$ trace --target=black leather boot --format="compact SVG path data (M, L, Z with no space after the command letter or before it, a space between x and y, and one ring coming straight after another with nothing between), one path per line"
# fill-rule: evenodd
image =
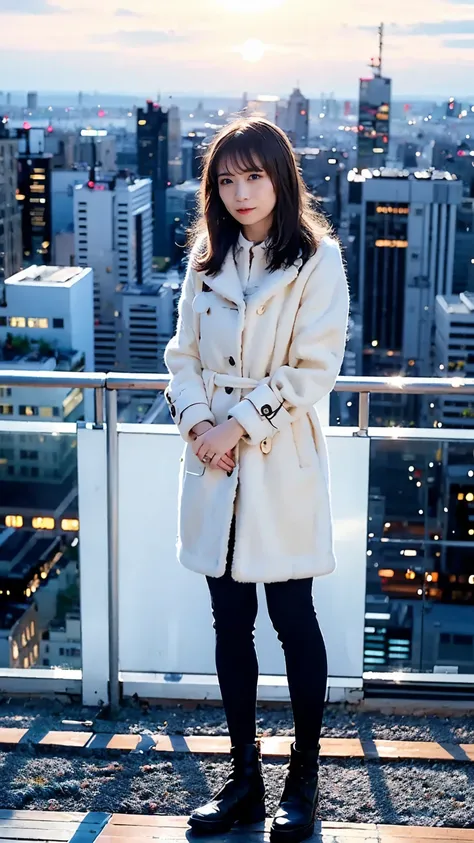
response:
M229 831L234 823L249 824L260 822L265 819L265 789L262 776L260 744L258 743L231 747L232 768L227 780L224 785L209 802L192 813L188 821L193 831L202 834L217 834Z
M313 835L315 815L319 797L318 775L319 769L319 745L317 750L303 751L298 751L293 743L291 747L291 754L289 767L281 799L271 827L270 840L274 843L298 843Z

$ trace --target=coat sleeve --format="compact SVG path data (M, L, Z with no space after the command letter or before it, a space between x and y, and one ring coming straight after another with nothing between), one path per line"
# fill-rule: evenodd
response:
M333 389L343 361L346 341L349 305L348 284L339 246L336 241L326 238L320 246L321 256L306 282L294 326L289 352L289 363L279 367L269 379L257 385L254 389L229 411L228 415L235 418L245 430L244 441L253 445L273 436L309 409Z
M178 306L178 320L175 334L166 346L164 357L165 364L171 376L169 384L165 391L165 397L169 405L171 415L184 441L190 441L190 431L197 423L208 420L215 424L215 418L210 409L201 374L202 370L197 337L195 331L195 315L192 308L192 303L195 293L193 272L190 257Z

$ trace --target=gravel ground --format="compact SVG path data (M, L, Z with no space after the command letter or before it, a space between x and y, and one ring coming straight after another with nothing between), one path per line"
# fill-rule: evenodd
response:
M227 735L228 731L222 708L218 706L203 706L196 709L191 703L167 707L149 705L144 701L127 701L116 718L109 720L100 716L97 708L87 707L61 700L0 698L0 727L29 728L31 736L37 737L49 730L76 728L87 731L91 726L72 727L62 723L64 719L83 721L92 721L94 732L132 734L148 734L153 733L191 735ZM322 737L359 737L364 739L419 740L460 743L474 743L474 717L461 713L457 716L409 715L357 712L354 708L337 705L326 705ZM289 707L267 708L262 706L258 708L257 725L259 735L294 735L292 714Z
M17 750L0 753L0 807L11 809L36 809L148 813L185 814L209 798L226 777L229 761L214 757L177 755L163 760L142 752L123 753L115 760L105 754L84 756L49 751L38 754L33 746L26 744ZM474 765L451 763L321 760L321 797L318 815L320 819L344 822L375 822L391 824L474 827ZM9 700L0 698L0 727L13 726L28 728L37 737L50 729L68 729L62 719L93 720L95 731L131 733L227 734L222 709L210 706L193 710L188 705L165 708L129 702L114 722L97 718L97 710L59 701ZM359 713L336 706L327 706L323 736L461 742L474 742L474 717L424 717ZM292 718L289 709L269 710L261 708L258 713L259 734L292 734ZM267 815L272 816L279 798L286 769L285 761L263 763L267 790Z
M126 756L117 761L65 757L57 754L34 758L14 752L0 754L0 804L2 808L65 811L97 811L135 813L187 814L199 804L205 802L222 783L228 769L228 762L203 759L191 756L174 757L172 761L150 761L137 756ZM390 824L474 827L474 769L468 765L413 763L363 763L356 761L334 762L321 761L321 798L318 813L319 819L344 822L376 822ZM275 810L282 788L286 765L280 762L263 764L267 791L267 815L271 816Z

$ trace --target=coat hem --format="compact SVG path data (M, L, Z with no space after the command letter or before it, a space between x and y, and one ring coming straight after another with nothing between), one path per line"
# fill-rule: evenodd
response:
M280 574L276 572L278 568L278 559L269 558L265 568L272 571L271 577L253 577L250 570L262 569L262 557L247 562L244 571L239 570L239 557L234 557L232 563L232 577L236 582L247 583L269 583L284 582L290 579L298 579L315 578L332 574L337 566L336 560L333 554L327 554L324 566L319 556L317 566L314 556L291 557L285 556L283 560L284 564ZM184 567L196 573L218 578L225 574L225 566L223 572L218 574L219 565L211 566L209 560L185 551L178 547L178 561ZM291 573L288 577L288 568L291 564Z

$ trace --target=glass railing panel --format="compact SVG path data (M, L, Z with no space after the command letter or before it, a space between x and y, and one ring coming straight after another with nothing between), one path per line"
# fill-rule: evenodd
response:
M79 534L77 468L77 438L72 425L37 424L33 422L17 426L3 424L0 430L0 604L2 631L0 654L0 667L20 668L60 666L66 668L81 668L79 580Z
M448 667L461 673L474 673L474 472L473 443L446 439L418 441L411 440L372 440L369 488L364 670L442 671Z

